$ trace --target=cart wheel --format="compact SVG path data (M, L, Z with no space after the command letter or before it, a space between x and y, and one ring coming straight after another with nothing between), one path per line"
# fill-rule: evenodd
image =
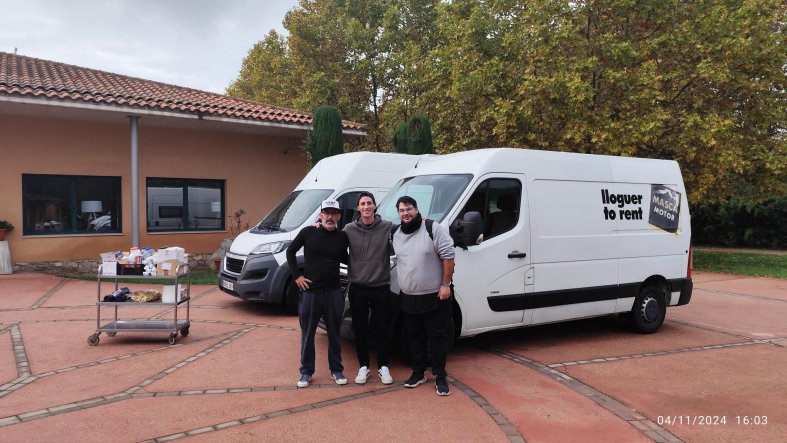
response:
M182 337L187 337L189 334L189 327L184 327L186 328L181 329L180 333Z
M99 344L99 336L96 332L88 337L87 342L90 346L95 346Z
M175 344L175 340L177 336L177 334L178 333L174 332L169 335L169 340L168 340L170 345L174 345Z
M116 336L117 332L107 332L107 334L109 337L113 337Z

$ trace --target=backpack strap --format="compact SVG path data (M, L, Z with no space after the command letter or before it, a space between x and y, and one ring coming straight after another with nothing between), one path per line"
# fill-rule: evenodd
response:
M390 234L390 239L392 243L394 235L399 228L401 226L398 224L392 226Z
M433 224L434 220L430 219L425 219L427 220L424 220L426 227L427 232L431 240L434 241L433 230ZM390 236L390 240L393 241L393 237L395 233L396 233L400 226L401 225L394 225L391 229Z

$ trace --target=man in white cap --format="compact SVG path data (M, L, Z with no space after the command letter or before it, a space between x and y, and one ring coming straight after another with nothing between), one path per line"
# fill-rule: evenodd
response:
M320 317L324 318L329 342L328 351L328 358L331 377L336 383L342 385L348 383L343 371L341 352L340 330L345 298L339 279L340 263L347 263L349 242L346 234L337 227L341 216L339 204L334 200L324 200L321 204L319 227L310 226L301 230L289 246L286 253L288 265L293 275L295 283L301 291L298 313L302 332L300 377L296 384L300 389L308 386L315 371L315 356L314 337ZM305 265L303 271L298 270L296 254L302 247L304 251Z

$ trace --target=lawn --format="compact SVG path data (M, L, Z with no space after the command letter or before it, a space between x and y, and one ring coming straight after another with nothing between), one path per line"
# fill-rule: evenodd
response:
M217 285L218 277L216 271L195 271L191 273L191 284L196 285ZM167 284L167 280L160 278L139 278L127 279L119 278L117 282L122 283L158 284ZM70 275L67 277L95 281L98 278L94 275ZM102 277L102 280L113 281L115 277Z
M693 269L703 271L778 278L787 279L787 254L782 251L759 251L745 250L745 252L727 249L695 248L693 250Z

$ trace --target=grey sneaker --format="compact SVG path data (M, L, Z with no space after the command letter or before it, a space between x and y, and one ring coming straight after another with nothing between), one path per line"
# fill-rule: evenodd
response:
M438 376L435 383L436 391L439 396L446 396L450 395L450 390L446 380L446 376Z
M297 388L303 388L308 387L310 382L312 378L312 376L307 374L302 374L296 384Z
M412 374L404 384L404 387L409 388L414 388L426 382L426 378L423 373L413 372Z
M369 377L371 372L368 368L367 366L362 366L359 370L358 374L355 379L355 383L358 384L365 384L367 381Z
M378 371L378 375L379 375L382 383L385 384L391 384L393 383L393 379L387 366L382 366Z
M331 373L331 378L335 381L337 385L343 385L347 384L347 380L343 373L339 371L338 371Z

